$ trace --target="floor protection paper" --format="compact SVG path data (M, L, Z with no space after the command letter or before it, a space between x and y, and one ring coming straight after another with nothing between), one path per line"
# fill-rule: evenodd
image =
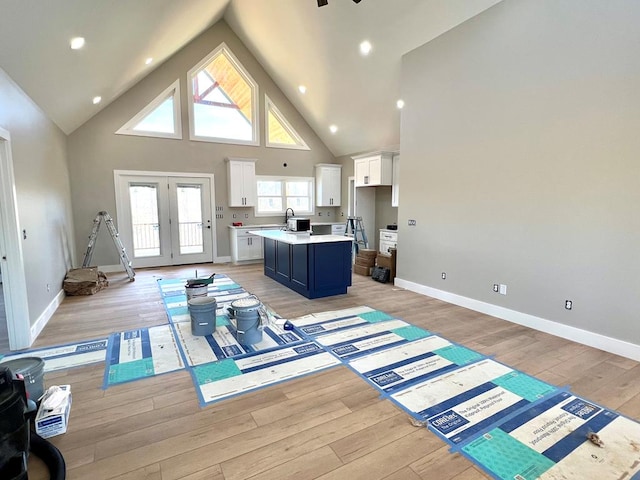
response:
M104 381L104 388L109 386L179 370L184 368L184 362L174 335L172 326L168 324L158 326L115 333L110 336Z
M192 373L200 397L201 405L217 401L278 383L333 367L341 363L338 359L313 342L303 343L266 352L257 352L244 357L233 359L229 358L216 362L194 367Z
M50 372L58 370L97 363L105 361L108 339L106 338L75 343L29 350L14 354L9 354L1 359L0 363L20 358L29 357L37 357L44 360L44 372Z

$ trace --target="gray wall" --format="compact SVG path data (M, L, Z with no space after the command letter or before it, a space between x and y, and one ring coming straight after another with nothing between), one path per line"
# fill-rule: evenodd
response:
M30 322L34 324L60 290L67 270L73 263L74 242L66 143L66 137L13 81L4 71L0 68L0 127L10 132L17 201L19 228L26 230L27 238L22 243ZM49 283L51 291L46 291Z
M640 287L640 214L640 134L640 54L640 2L629 0L507 0L403 57L402 96L407 104L402 114L401 141L402 161L398 276L404 279L640 345L637 304ZM507 297L492 292L492 283L508 284ZM565 298L574 301L573 311L564 310ZM417 219L417 227L407 227L407 219ZM441 272L447 272L447 280L440 280Z
M215 175L215 205L224 207L224 218L216 221L218 256L230 255L228 226L234 221L241 221L245 224L283 222L284 218L253 218L253 208L228 208L225 156L257 158L256 173L262 175L314 176L316 163L335 163L335 158L315 134L225 22L221 21L202 34L115 101L71 134L68 139L73 202L78 253L84 253L94 217L99 210L108 210L116 220L113 171L117 169L207 173ZM260 103L259 115L261 143L260 147L188 141L187 72L222 42L226 44L259 85ZM118 135L113 134L160 93L178 78L181 82L183 140L178 140ZM310 151L264 148L264 96L265 92L310 147ZM111 239L98 240L93 263L100 265L112 265L120 262ZM336 219L337 208L323 208L317 211L313 221L331 221ZM232 218L233 213L239 214L237 219Z

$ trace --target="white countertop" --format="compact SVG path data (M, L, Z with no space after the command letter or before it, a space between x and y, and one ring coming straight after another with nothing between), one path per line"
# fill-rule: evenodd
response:
M339 235L310 235L307 233L297 233L280 230L256 230L248 232L254 235L290 244L314 244L338 242L351 242L354 240L351 237Z
M228 225L228 228L233 229L260 228L268 228L276 230L285 228L285 224L256 224L254 225L246 225L238 226ZM347 222L311 222L311 227L316 226L345 225Z

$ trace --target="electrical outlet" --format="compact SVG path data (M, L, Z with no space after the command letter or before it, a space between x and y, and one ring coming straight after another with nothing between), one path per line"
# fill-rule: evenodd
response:
M499 285L497 284L493 284L493 291L497 293L498 291L499 293Z
M572 309L572 301L570 300L565 300L565 309L570 310Z
M344 216L344 212L341 212L341 216L343 217Z
M249 218L249 214L245 214L245 219Z
M234 213L233 216L234 219L237 218L237 214Z
M500 284L499 287L499 293L502 295L507 295L507 285L505 284Z
M409 219L408 222L408 226L416 226L416 220L412 219Z
M322 212L318 212L318 216L322 216Z
M446 278L446 272L442 272L441 277L444 281Z
M46 287L47 292L50 292L50 283L49 285L47 282Z

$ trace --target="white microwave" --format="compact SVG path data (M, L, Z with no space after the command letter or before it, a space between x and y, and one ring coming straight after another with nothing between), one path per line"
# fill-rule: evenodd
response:
M295 217L290 217L287 222L287 229L290 231L302 232L311 230L310 220L309 218Z

